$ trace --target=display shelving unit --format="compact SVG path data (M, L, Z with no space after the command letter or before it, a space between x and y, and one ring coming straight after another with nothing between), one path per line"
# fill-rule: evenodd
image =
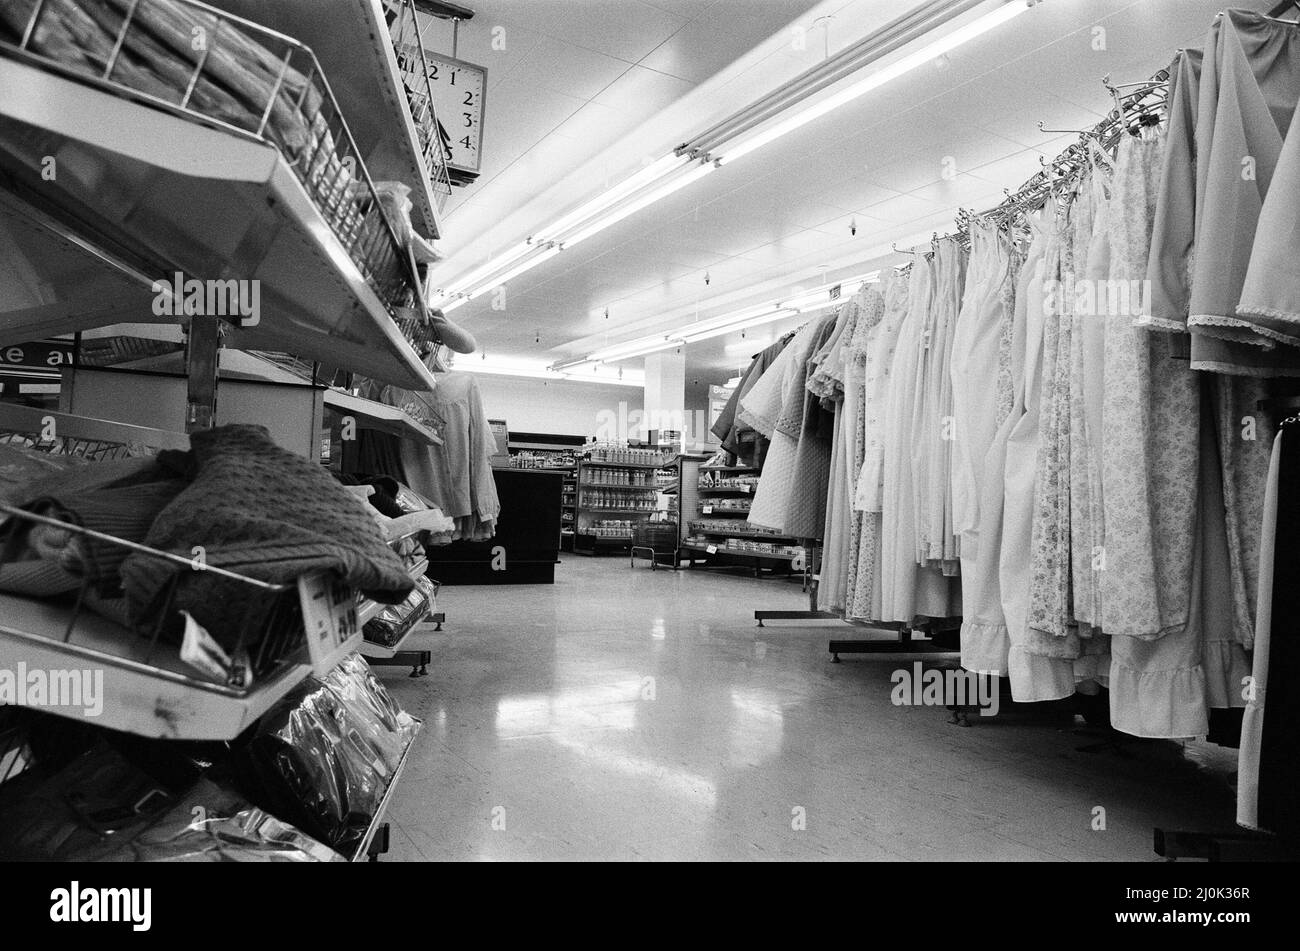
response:
M302 89L320 99L306 142L290 148L258 115L237 124L231 116L218 117L178 91L174 102L116 79L93 73L25 45L0 44L0 199L0 221L23 251L39 282L28 307L14 306L0 315L0 343L19 342L133 321L175 323L176 316L153 314L154 280L169 281L173 274L229 276L259 283L261 312L258 322L224 321L225 344L233 349L287 352L414 389L432 389L435 379L395 323L389 309L403 292L420 294L420 280L374 195L369 173L310 48L235 17L219 17L220 28L267 42L305 69ZM47 182L41 177L45 156L76 155L76 162ZM264 114L271 115L280 100L269 94ZM194 64L191 84L202 75L203 60ZM184 4L210 17L206 7Z
M410 185L414 227L428 238L441 237L440 209L451 192L448 171L440 145L427 68L419 41L417 14L410 0L213 0L212 5L301 41L313 50L330 80L366 165L376 180L398 181ZM419 61L406 64L409 49Z
M103 671L104 706L95 724L154 739L232 740L314 671L304 646L292 648L268 673L247 687L205 679L181 660L177 649L141 638L120 624L84 609L79 598L75 604L0 592L0 667L72 671L90 666ZM117 457L129 446L151 450L184 450L190 445L187 435L0 403L0 432L6 439L22 434L39 435L52 424L58 437L45 447L60 454ZM330 667L360 646L360 627L335 648L326 662ZM80 717L79 709L51 706L52 714ZM246 583L270 591L276 587L244 578ZM176 558L141 546L134 546L161 558Z
M577 467L576 463L572 466L561 467L563 474L561 501L561 528L560 551L573 551L576 537L578 502Z
M660 470L677 468L676 456L669 458L665 455L652 462L607 461L603 459L582 458L578 462L575 479L577 496L573 551L580 554L619 553L630 551L633 540L632 527L624 534L610 535L598 534L593 530L600 521L645 522L656 513L659 488L656 473ZM627 484L620 484L619 480L626 480Z
M412 343L422 332L393 319L400 307L423 308L422 278L394 220L377 200L372 174L412 186L413 228L429 237L442 236L438 212L447 181L439 150L411 106L431 97L407 84L390 26L416 22L409 0L229 1L224 10L191 0L142 0L101 14L118 20L107 36L79 34L72 49L43 46L41 20L54 5L34 2L17 39L0 40L0 246L27 278L8 290L0 311L0 345L64 334L103 333L118 325L188 325L183 346L156 348L183 366L188 380L186 427L190 433L213 425L220 353L278 354L328 380L336 369L421 392L436 387L436 379ZM164 644L134 642L114 621L64 603L0 594L0 665L103 669L105 705L96 725L155 739L234 740L311 673L320 674L363 646L356 604L347 602L342 635L327 656L305 657L306 637L285 637L288 648L250 687L205 681ZM0 431L32 434L54 416L61 444L95 455L121 447L188 449L188 435L0 404ZM260 294L260 313L192 316L154 311L158 285L177 277L249 281ZM328 390L326 403L379 429L428 442L439 435L409 415L340 390ZM355 855L375 857L384 828L381 806ZM187 52L190 23L198 24L214 42ZM158 50L153 71L138 68L141 49ZM386 807L402 770L399 764L382 802ZM270 17L286 17L283 31L266 28ZM319 42L320 57L302 37Z
M791 548L797 546L800 540L790 536L766 532L748 526L745 521L760 470L750 466L710 466L697 464L683 464L679 493L682 514L681 546L691 568L699 563L708 566L752 565L756 577L762 577L765 568L771 572L782 566L788 570L800 555L791 552L750 550L730 545L732 539L742 543L764 542ZM717 524L724 521L735 523L724 526Z

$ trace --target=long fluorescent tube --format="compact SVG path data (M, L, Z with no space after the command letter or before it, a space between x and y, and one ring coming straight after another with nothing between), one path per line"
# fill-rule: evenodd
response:
M710 162L672 180L660 187L645 193L633 201L617 209L612 213L597 220L572 236L562 239L563 246L567 249L620 221L647 206L662 199L697 180L715 169L715 165Z
M560 366L575 365L584 362L620 361L671 348L686 343L693 343L760 326L805 313L815 312L842 303L866 284L878 280L880 270L844 279L814 291L745 308L710 319L603 349ZM839 286L841 293L837 298L830 298L830 289Z
M670 153L575 210L537 231L534 235L534 240L541 241L551 240L561 235L568 229L611 207L619 201L646 186L690 163L690 156Z
M635 341L593 352L585 360L597 363L622 360L653 353L680 346L683 341L679 337L671 336L666 339L663 334L653 339Z
M697 330L680 333L681 339L688 343L709 339L737 330L746 329L797 315L799 311L794 308L784 307L768 308L758 314L740 319L714 322Z
M560 252L560 247L552 246L539 254L524 260L506 272L471 291L466 296L466 300L472 300L537 266Z
M528 242L522 242L507 251L491 259L483 265L441 289L440 296L445 299L472 287L485 278L520 259L535 249L536 245Z
M644 385L644 375L641 371L629 369L621 372L617 369L610 368L600 371L595 367L585 370L577 368L562 369L525 362L516 363L489 359L467 358L454 362L454 371L520 378L604 384L609 385L640 387Z
M925 64L1003 24L1029 9L1030 0L1012 0L993 11L885 67L862 80L812 104L792 106L792 115L732 147L722 146L718 149L720 161L732 162L861 96Z

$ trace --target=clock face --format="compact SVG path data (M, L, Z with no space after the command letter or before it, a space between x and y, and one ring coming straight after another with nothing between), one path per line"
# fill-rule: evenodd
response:
M427 50L425 54L444 155L449 167L466 173L477 174L480 170L487 69Z

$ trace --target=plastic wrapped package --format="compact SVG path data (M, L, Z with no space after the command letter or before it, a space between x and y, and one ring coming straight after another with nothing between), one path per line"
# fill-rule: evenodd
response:
M364 722L372 729L381 729L399 741L394 747L385 740L384 747L391 752L395 749L397 755L388 761L394 769L400 760L401 753L410 743L419 729L421 722L400 708L385 687L374 675L368 663L359 655L353 654L332 671L325 679L325 683L356 716L357 720Z
M102 743L74 758L62 768L44 777L38 769L0 786L0 856L9 861L107 861L176 802L172 792L107 745Z
M415 588L402 603L395 605L386 605L378 615L365 623L362 636L368 641L390 647L398 643L408 632L428 614L434 598L435 587L427 578L420 576L415 579Z
M237 862L346 862L343 856L287 823L250 804L238 794L202 778L176 805L117 851L104 857L109 861Z
M250 798L273 814L294 824L311 836L345 854L356 848L374 817L393 778L410 732L405 722L392 709L391 700L360 702L361 690L374 695L374 687L361 681L351 688L336 680L333 685L311 678L262 719L256 735L241 753L241 771L246 773ZM400 732L393 732L388 724L396 724Z

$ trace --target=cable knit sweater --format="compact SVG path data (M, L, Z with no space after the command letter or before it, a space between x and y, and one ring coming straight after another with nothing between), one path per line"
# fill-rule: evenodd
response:
M191 559L196 546L201 546L206 563L271 583L291 583L304 574L322 569L337 572L343 581L382 603L399 603L414 585L399 559L386 544L364 502L356 500L322 468L274 444L264 426L231 425L191 435L192 482L157 515L144 543ZM247 610L257 611L262 593L240 582L164 562L147 555L133 554L120 566L125 590L135 614L158 608L173 577L177 583L176 607L187 611L225 646L238 643ZM246 645L254 640L257 631L244 631Z

